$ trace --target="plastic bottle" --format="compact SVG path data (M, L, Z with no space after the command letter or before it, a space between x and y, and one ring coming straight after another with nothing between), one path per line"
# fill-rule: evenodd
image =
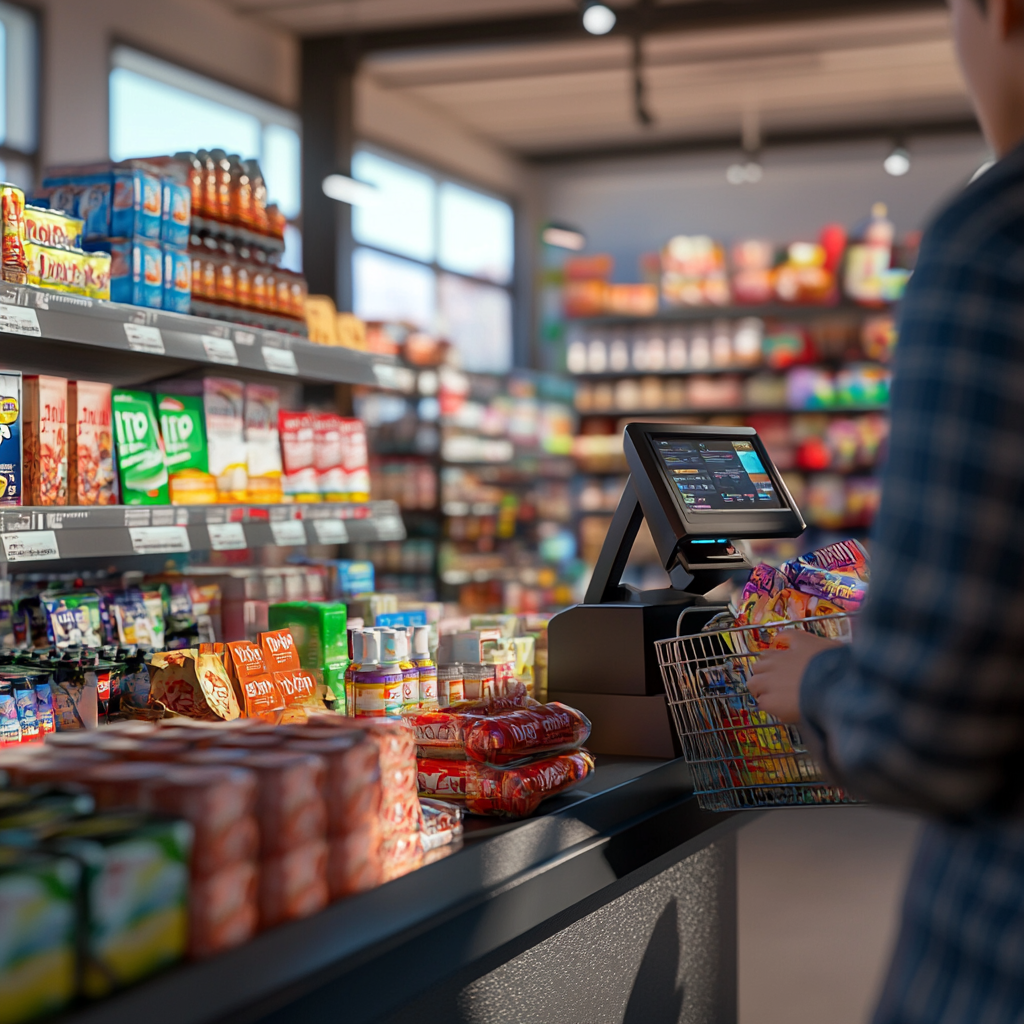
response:
M414 628L413 645L413 661L418 671L418 683L419 703L420 707L431 708L438 706L438 669L430 657L429 648L429 626L418 626Z
M415 709L419 704L419 669L413 658L408 632L401 632L397 635L400 660L400 666L403 676L402 705L403 709Z
M356 672L360 669L363 660L364 644L364 630L350 630L351 640L352 658L345 671L344 680L346 706L346 715L352 717L356 714L355 710L353 684Z
M403 705L404 673L402 665L402 651L401 647L404 634L390 628L380 629L380 661L383 673L387 678L382 680L385 688L384 697L385 716L397 716L401 714Z

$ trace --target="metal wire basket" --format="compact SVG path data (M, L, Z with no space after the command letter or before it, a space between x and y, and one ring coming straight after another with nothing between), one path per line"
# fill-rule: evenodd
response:
M852 637L852 618L847 612L825 616L760 625L730 625L655 643L666 694L701 806L712 811L851 803L859 802L823 780L820 769L808 752L797 729L760 710L746 686L756 660L782 630L800 629L847 643Z

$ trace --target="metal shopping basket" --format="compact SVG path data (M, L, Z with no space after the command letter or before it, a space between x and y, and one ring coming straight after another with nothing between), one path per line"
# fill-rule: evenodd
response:
M760 625L726 625L714 628L723 618L714 619L707 631L655 642L667 698L701 807L715 811L860 802L823 780L820 769L808 752L797 728L759 710L746 685L758 657L781 631L799 629L847 642L852 638L853 619L847 612L825 616Z

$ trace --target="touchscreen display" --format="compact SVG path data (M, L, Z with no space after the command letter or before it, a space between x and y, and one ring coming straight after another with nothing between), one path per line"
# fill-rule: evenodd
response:
M654 435L651 441L677 491L688 512L786 508L754 445L750 441L685 438Z

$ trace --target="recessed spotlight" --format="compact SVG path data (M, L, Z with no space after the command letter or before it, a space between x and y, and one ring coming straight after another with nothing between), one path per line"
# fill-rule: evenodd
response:
M884 169L890 176L897 177L905 176L911 170L911 161L910 156L906 149L902 147L897 147L887 156L883 163Z
M613 10L601 2L591 2L584 6L582 17L583 26L588 33L596 35L605 35L614 28L617 19Z

